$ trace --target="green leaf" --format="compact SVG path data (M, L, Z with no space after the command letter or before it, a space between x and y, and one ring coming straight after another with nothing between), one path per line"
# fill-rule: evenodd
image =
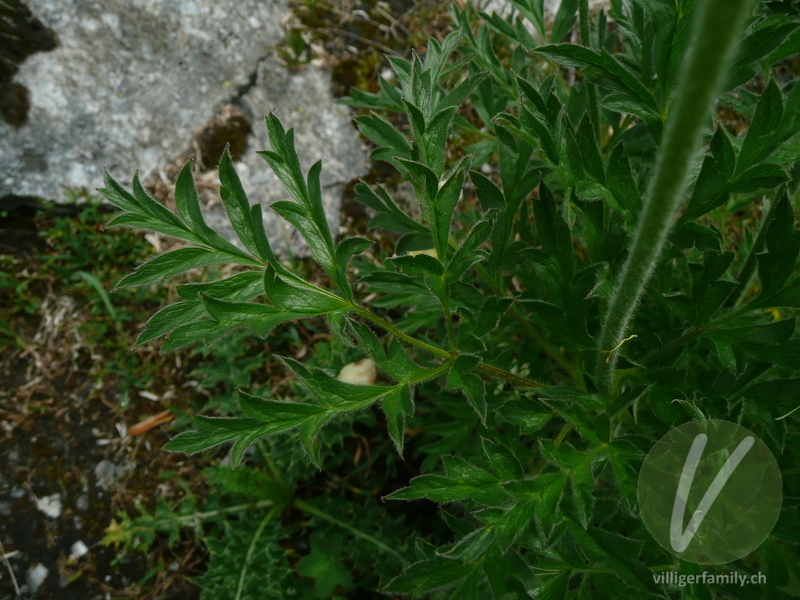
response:
M604 50L598 52L579 46L568 44L541 46L534 51L563 65L583 68L587 76L601 85L630 94L652 110L657 111L656 103L651 93L635 77L629 70Z
M497 185L483 174L477 171L470 171L470 177L476 189L476 193L484 211L503 208L506 203L503 193Z
M660 135L663 129L663 124L658 114L647 104L633 97L626 93L616 92L612 92L602 97L599 104L608 109L619 113L632 115L639 118L652 128L651 133L656 140L660 139Z
M276 433L297 427L310 418L326 412L326 407L319 405L295 402L271 400L254 396L237 389L238 397L242 408L246 415L256 421L268 425L264 433Z
M540 589L537 598L541 600L565 600L567 594L571 572L565 571L547 580Z
M436 230L436 223L435 219L436 215L432 213L431 205L437 195L439 188L439 180L436 174L427 166L417 161L412 160L398 159L401 170L410 181L414 187L422 209L423 217L427 222L431 224L432 228Z
M774 80L770 80L760 98L755 114L744 139L737 163L736 172L741 173L751 166L757 164L767 158L787 136L784 134L791 131L783 121L783 101L781 93Z
M794 368L800 360L800 340L790 339L795 329L795 319L786 319L771 323L744 327L726 328L721 328L708 332L712 340L716 344L730 347L732 352L739 353L751 358L768 361L783 367ZM730 361L725 365L736 369L737 365L732 365Z
M538 431L548 422L553 418L552 413L546 410L539 404L532 401L524 402L521 400L512 400L505 403L498 411L508 422L518 426L524 435L530 435Z
M733 194L742 194L747 193L761 189L770 189L776 187L789 179L785 172L778 165L772 164L760 164L750 168L736 177L729 185L727 191Z
M542 149L543 157L547 159L552 165L558 165L560 160L557 143L549 127L542 122L527 106L523 105L521 117L521 127L514 127L513 123L508 117L508 115L500 115L496 118L509 129L521 135L523 141L532 146L537 147Z
M453 213L460 197L468 167L469 157L465 157L453 167L452 173L443 183L435 195L431 204L432 224L432 231L438 256L442 257L446 255Z
M486 78L488 72L484 71L478 73L474 73L465 78L463 81L450 91L438 102L436 109L436 113L446 108L453 107L460 107L462 103L477 85Z
M260 204L256 204L251 207L250 216L251 225L254 238L254 243L258 251L259 256L270 263L274 268L281 270L281 266L273 252L265 232L263 221L263 212Z
M751 65L755 62L760 60L778 47L785 38L797 28L799 24L795 21L786 22L779 19L773 20L767 19L757 24L739 44L732 62L728 70L728 74L722 89L728 90L745 83L756 73Z
M258 152L266 160L285 187L294 201L279 201L271 205L279 214L296 227L308 244L317 261L342 290L349 289L346 281L342 281L341 273L336 266L333 240L323 206L320 183L321 162L317 161L309 170L307 178L303 178L303 173L294 144L294 132L291 128L287 133L275 115L271 113L267 118L267 132L273 150Z
M462 581L450 596L450 600L479 600L478 592L479 590L479 583L481 579L480 571L478 562L471 565L471 571L464 581Z
M302 557L295 565L296 572L304 576L313 578L315 582L315 593L318 598L330 598L333 591L338 585L346 589L354 585L349 571L340 560L342 545L342 538L334 537L321 539L314 537L311 544L311 553Z
M141 183L137 172L133 177L132 188L137 206L136 210L130 210L130 212L143 212L151 216L158 221L175 225L177 227L183 228L184 226L180 219L165 207L159 203L147 193Z
M775 307L800 308L800 279L796 279L788 284L784 287L772 293L763 293L747 305L750 308L771 308Z
M290 358L282 357L282 361L309 389L320 402L340 412L356 410L363 408L379 400L395 389L395 386L383 386L352 384L340 381L318 368L311 370L307 369L303 364Z
M272 253L271 249L262 247L256 240L258 234L254 229L258 226L252 217L251 208L237 173L234 169L228 146L226 146L219 164L220 195L233 228L243 245L255 255L272 263L276 262ZM252 209L258 209L260 214L260 205L255 205Z
M448 559L437 556L434 560L418 562L407 568L404 573L393 580L387 585L383 592L389 594L413 593L418 595L439 589L451 587L456 585L469 575L472 569L470 565L466 564L461 561Z
M718 167L727 179L731 178L735 172L736 168L736 155L730 138L725 127L720 125L717 128L710 143L710 149Z
M269 206L295 227L306 241L317 262L329 273L335 272L335 264L333 244L327 224L322 228L312 217L306 207L297 204L289 201L277 201Z
M403 385L394 388L384 397L381 406L386 416L389 433L399 455L403 456L405 426L407 418L413 416L414 412L414 404L410 385Z
M404 272L410 275L432 275L440 278L444 273L444 268L439 260L426 254L417 254L415 255L408 254L391 258L391 263L397 266Z
M350 237L339 242L336 247L336 262L342 267L347 264L354 255L363 253L365 251L373 244L373 241L362 237Z
M219 600L285 600L294 596L292 591L297 589L298 578L290 567L287 558L287 551L280 545L286 533L274 511L249 511L246 518L222 519L216 525L220 535L208 537L209 560L205 572L192 580L203 590L204 598Z
M604 563L614 569L614 573L635 589L643 590L661 595L662 591L654 582L652 572L643 564L636 559L636 555L631 556L631 546L639 544L630 540L591 525L585 528L567 519L567 524L569 529L581 545L604 557Z
M245 263L260 264L248 254L244 253L221 235L206 225L203 216L193 178L191 162L187 162L179 173L175 188L175 200L179 213L192 230L204 243L212 248L243 258Z
M570 31L574 25L576 20L576 15L578 8L578 0L562 0L556 13L551 30L551 41L554 43L560 43Z
M444 456L443 460L448 475L421 475L412 479L408 487L394 492L385 498L395 500L406 500L429 499L435 502L444 503L472 498L484 504L496 506L500 505L509 497L500 485L497 478L481 468L455 456Z
M510 2L534 27L542 40L546 39L546 35L547 29L545 24L544 9L544 0L510 0Z
M156 257L142 264L132 273L123 278L116 287L139 286L153 283L167 277L172 277L199 267L222 263L234 263L243 264L239 257L228 253L197 247L187 247L171 251ZM257 266L258 262L253 265L247 262L247 266Z
M587 173L598 183L604 184L606 180L604 167L595 135L593 125L587 112L583 117L580 122L576 135L577 143L582 153L583 165Z
M624 144L618 144L614 149L608 163L607 172L607 180L606 185L613 193L618 203L628 212L633 215L638 214L641 204L641 195L632 174L629 160L625 153Z
M208 431L190 430L181 433L171 439L162 449L172 452L179 452L187 454L194 454L233 440L237 438L240 433L235 431L221 430L209 432Z
M477 249L490 237L497 215L497 211L492 211L475 224L453 254L450 260L447 268L449 280L458 280L474 263L483 259L485 255Z
M707 154L703 163L691 197L685 211L681 217L681 221L694 220L726 202L730 193L728 182L725 176L718 166L715 158Z
M265 336L277 325L285 322L292 321L310 316L308 312L292 312L267 304L251 302L234 302L221 300L207 296L201 295L202 302L209 315L222 325L232 327L247 324L259 335Z
M744 395L759 402L775 403L784 400L788 400L795 401L800 400L800 379L797 378L793 379L778 379L759 382L747 388Z
M379 185L372 187L361 182L356 185L355 190L359 202L374 210L378 213L370 222L369 227L381 227L390 231L405 233L417 231L423 232L428 230L425 226L412 219L401 210L383 187Z
M426 126L425 133L421 142L423 152L423 156L427 165L435 172L441 172L445 164L447 152L447 137L452 127L453 120L458 108L454 105L437 112Z
M136 343L137 347L163 336L180 327L196 321L206 314L206 308L198 301L183 301L168 305L157 312L147 321L144 328L138 337Z
M174 351L187 346L201 341L207 344L227 333L231 330L231 326L220 323L212 319L203 319L178 327L170 332L161 350L166 353Z
M288 312L297 313L302 313L308 316L313 315L321 315L348 309L349 305L346 300L327 291L292 277L286 279L270 268L265 271L264 279L266 292L272 302L278 307Z
M421 367L414 363L405 350L395 338L391 338L385 350L381 342L367 326L353 321L353 326L359 339L379 368L385 371L400 383L414 384L432 377L436 370Z
M525 503L533 506L533 511L537 521L547 537L562 518L558 510L563 496L566 483L566 475L562 473L547 473L534 478L530 478L518 481L504 482L503 487L511 494Z
M556 206L554 197L542 179L539 186L539 195L534 200L534 212L536 220L536 226L540 241L545 252L556 259L562 270L562 276L566 282L571 279L573 271L574 257L570 230Z
M501 443L490 440L486 438L480 438L484 452L491 465L494 473L500 480L513 480L523 478L524 474L523 466L511 450Z
M354 119L362 133L379 146L379 149L386 149L390 152L389 156L393 157L397 156L402 158L411 159L412 155L412 151L411 146L403 135L388 122L372 112L370 115L359 116Z
M625 208L618 202L616 197L613 192L603 185L589 180L585 180L577 183L575 190L576 194L579 199L590 200L603 200L606 205L620 213L626 213Z
M447 376L446 387L450 389L461 389L464 393L468 401L473 408L484 423L487 415L487 405L485 397L485 385L483 381L479 376L472 373L474 369L481 360L477 357L466 355L461 355L453 364Z
M180 217L198 234L203 238L208 229L203 218L198 196L195 188L192 171L192 163L188 160L179 173L175 186L175 201Z
M138 179L138 174L134 176L133 183L134 196L128 192L106 172L104 178L106 187L98 190L108 201L126 211L110 220L109 226L123 225L144 229L148 229L185 240L195 244L204 244L203 240L186 226L177 216L167 209L146 193Z
M766 238L767 253L758 253L758 273L762 286L762 294L772 294L780 289L794 271L800 249L800 234L795 225L795 220L792 207L786 195L781 195L775 202L777 203L772 210L773 215L771 222L767 225Z
M180 297L189 300L199 300L201 294L222 300L249 300L264 293L264 281L263 272L256 270L239 272L231 277L204 283L192 283L182 284L177 287L177 292Z
M109 227L124 226L140 229L149 230L187 241L193 244L203 245L204 241L192 232L182 223L178 226L170 222L164 222L142 212L132 213L124 212L112 218L108 224ZM98 190L105 195L105 190Z

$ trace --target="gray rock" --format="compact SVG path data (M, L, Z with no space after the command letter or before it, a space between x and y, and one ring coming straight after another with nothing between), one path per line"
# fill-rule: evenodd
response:
M20 66L13 83L26 88L30 106L25 124L13 126L0 119L0 199L7 195L46 197L58 201L66 200L65 188L100 188L104 165L119 181L128 181L136 169L143 179L165 172L167 166L186 155L196 134L226 105L238 105L252 122L252 136L247 143L247 154L239 163L250 199L265 204L286 197L265 163L253 151L268 148L262 118L273 108L287 127L296 126L298 150L306 168L319 158L324 160L323 187L331 225L336 226L342 185L363 172L365 160L347 109L334 103L328 75L311 67L293 74L274 60L273 51L282 38L281 20L288 9L284 0L28 0L31 13L56 34L59 45L53 50L30 55ZM282 238L294 237L276 214L266 210L269 234ZM224 222L218 208L210 220L213 226ZM202 157L206 163L215 164L218 156Z
M190 0L32 0L28 3L33 14L56 33L60 44L50 52L33 54L21 66L14 80L28 89L30 105L27 122L18 129L0 121L0 194L31 195L62 200L64 187L94 188L101 184L104 164L115 176L127 179L136 167L146 174L177 154L201 125L211 117L216 106L228 100L239 87L247 84L259 61L281 37L279 19L285 9L285 2Z
M502 16L508 16L514 9L513 5L507 0L471 0L473 5L477 8L486 12L489 14L496 13ZM544 13L546 25L549 27L560 7L562 0L544 0ZM602 9L607 12L610 8L610 0L589 0L589 6L590 12L595 13ZM529 30L533 33L533 28L530 24Z
M26 580L28 585L33 593L36 593L47 578L49 571L44 565L37 563L36 565L29 568L26 573Z
M50 518L57 518L61 515L62 509L62 504L60 494L55 494L47 496L39 497L36 499L37 509Z
M126 477L135 470L136 466L133 462L127 462L120 464L116 464L109 460L103 459L95 467L94 472L96 479L97 485L100 489L108 491L118 482Z

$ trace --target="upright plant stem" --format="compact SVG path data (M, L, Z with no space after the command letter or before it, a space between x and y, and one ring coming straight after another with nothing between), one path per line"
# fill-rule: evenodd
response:
M401 339L412 345L435 355L452 361L459 357L458 352L450 352L409 336L390 323L363 307L353 305L354 309L364 317ZM501 378L514 384L530 388L544 388L549 386L534 380L520 376L500 368L481 362L474 369L491 376Z
M682 68L677 95L667 120L656 166L633 237L628 256L611 297L601 330L596 366L597 389L606 397L612 397L615 386L615 369L618 351L608 352L619 347L624 338L638 303L664 246L675 215L682 199L689 165L696 153L711 103L715 95L729 55L737 39L747 0L706 0L699 8L691 46Z
M252 563L253 556L258 548L261 536L267 524L277 515L281 512L281 508L275 505L267 514L261 522L257 529L251 542L246 555L244 564L242 566L235 596L235 600L240 600L243 592L246 579L247 572Z
M313 505L301 499L295 499L293 505L298 509L328 521L348 531L357 537L363 540L371 543L381 550L396 557L404 566L408 566L408 561L398 551L371 535L345 522L340 520L324 511L317 508Z

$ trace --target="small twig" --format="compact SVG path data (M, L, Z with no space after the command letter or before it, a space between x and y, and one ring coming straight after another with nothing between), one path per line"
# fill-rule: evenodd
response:
M8 571L11 578L12 584L14 588L16 597L21 597L21 593L19 588L12 568L8 559L9 555L10 556L14 554L6 554L1 541L0 542L0 559L5 565Z
M390 48L380 43L353 32L336 28L327 28L327 31L355 39L375 48L386 54L395 54Z
M608 350L601 350L600 353L610 354L606 359L606 363L609 363L612 354L617 350L625 343L630 340L639 336L635 334L624 339L617 344L617 346L612 349Z

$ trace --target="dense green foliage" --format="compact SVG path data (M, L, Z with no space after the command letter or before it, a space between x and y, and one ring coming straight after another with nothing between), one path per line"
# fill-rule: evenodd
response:
M800 402L800 339L795 332L800 286L796 267L800 243L794 215L800 118L800 85L774 78L771 67L800 50L800 19L791 4L767 1L752 8L740 31L734 4L723 31L699 11L719 9L720 3L683 0L613 1L610 13L589 18L587 2L563 1L551 29L546 28L541 0L512 0L516 11L508 18L452 7L456 31L409 61L388 57L396 75L375 94L354 90L346 102L365 111L355 121L376 147L371 158L390 163L413 188L419 204L419 219L382 187L358 184L358 199L373 211L371 226L387 232L379 249L367 238L334 239L322 208L318 162L305 173L294 150L293 135L273 114L266 119L272 149L260 153L286 188L288 199L271 206L300 232L325 277L308 279L287 266L265 236L260 206L250 207L227 152L220 161L221 196L241 245L226 240L205 225L188 164L176 182L176 215L149 197L135 178L132 195L109 176L102 194L124 211L111 223L155 230L190 244L147 261L119 285L147 286L200 266L231 262L243 268L227 279L178 286L180 299L147 322L139 343L165 338L165 351L212 340L244 327L259 337L298 319L326 320L341 354L375 361L381 380L368 386L341 381L324 367L340 367L343 361L280 359L299 384L290 397L238 390L240 413L222 416L197 415L194 428L175 437L166 449L191 454L229 443L232 471L216 468L211 478L231 494L251 502L214 511L209 572L199 580L206 598L295 598L312 577L318 597L333 597L357 586L417 597L466 599L675 597L709 599L728 592L740 598L777 598L800 591L797 561L797 407ZM701 567L679 561L656 544L637 516L636 477L645 453L668 429L691 419L736 420L767 443L784 473L784 510L775 530L757 551L719 571L766 572L766 586L657 586L653 573L673 569L695 574ZM310 461L325 473L343 469L342 440L351 427L373 425L379 406L395 450L417 476L409 479L385 444L369 464L387 466L373 488L391 501L437 502L450 535L431 519L392 520L370 496L341 494L306 498L299 483L311 479ZM287 542L298 529L297 510L309 518L310 543L299 560L287 555ZM578 21L581 44L560 43ZM637 256L637 236L654 245ZM722 122L723 106L740 128ZM227 518L248 510L246 521Z

